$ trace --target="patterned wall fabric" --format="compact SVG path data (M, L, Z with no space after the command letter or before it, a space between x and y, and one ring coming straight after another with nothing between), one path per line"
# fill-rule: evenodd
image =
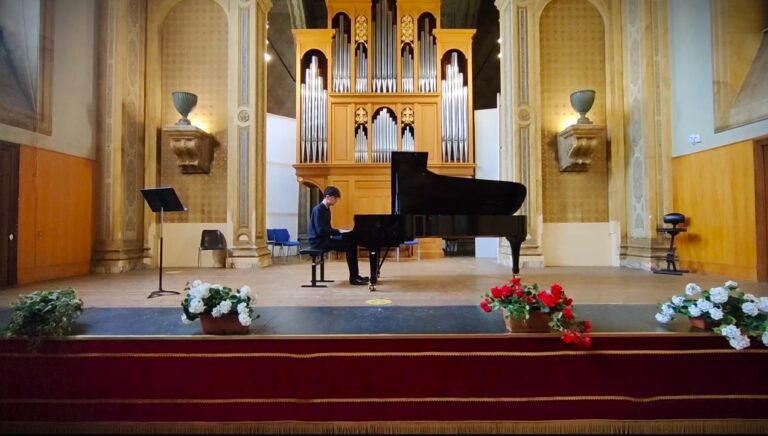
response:
M557 133L570 124L574 124L579 115L571 107L569 97L572 92L581 89L596 89L595 103L587 115L595 124L606 125L606 102L605 27L598 10L585 0L554 0L545 7L540 18L541 121L543 213L545 222L608 222L608 169L607 146L595 150L588 172L559 172L556 151Z
M170 11L162 24L162 125L172 125L181 117L173 106L171 91L187 91L198 95L198 104L189 116L193 124L214 135L218 144L215 149L210 174L181 174L176 156L167 144L162 144L159 154L161 173L159 179L160 185L174 187L182 201L188 209L187 213L166 214L165 221L170 223L201 222L225 222L227 209L227 80L228 26L225 12L214 0L183 0Z

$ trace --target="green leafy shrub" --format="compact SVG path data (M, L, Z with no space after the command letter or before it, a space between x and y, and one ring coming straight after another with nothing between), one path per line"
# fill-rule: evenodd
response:
M18 300L12 304L14 310L9 324L4 332L6 336L26 336L31 338L63 336L70 332L75 322L82 312L83 302L77 297L73 288L69 287L63 289L47 291L40 291L25 295L20 295Z

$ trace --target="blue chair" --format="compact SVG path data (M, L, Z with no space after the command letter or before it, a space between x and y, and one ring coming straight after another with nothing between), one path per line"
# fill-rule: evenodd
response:
M274 235L275 229L269 229L268 227L267 232L267 246L270 247L270 251L272 255L273 256L274 256L275 244L275 237Z
M417 252L417 260L420 260L420 247L419 242L417 239L413 239L415 240L404 241L402 245L407 247L409 250L409 254L412 258L413 252L413 247L416 246ZM399 262L399 259L400 249L398 246L396 257L396 261Z
M297 253L301 260L300 245L299 241L290 240L290 235L288 230L284 228L279 229L273 229L274 241L274 246L279 248L279 253L285 257L290 253L290 247L296 247Z

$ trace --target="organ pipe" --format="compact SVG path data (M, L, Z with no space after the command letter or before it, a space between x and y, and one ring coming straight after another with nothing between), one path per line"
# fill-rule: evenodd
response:
M373 135L373 145L372 149L373 159L373 163L387 163L391 161L391 152L397 150L397 143L398 133L397 122L390 113L389 108L383 108L378 111L374 117L373 124L374 128Z
M419 33L419 39L420 43L419 48L419 88L420 92L436 92L437 88L437 74L435 55L436 57L436 43L432 31L428 17L424 17L423 24Z
M459 68L458 53L452 52L450 64L446 65L444 77L441 84L442 98L442 154L444 162L468 162L469 135L468 122L468 93L467 88L464 84L464 75Z
M395 22L395 14L394 5L390 4L390 0L379 0L374 7L375 15L372 25L374 29L373 48L374 63L373 72L373 92L380 93L389 93L396 92L397 78L396 67L397 45L397 26Z
M332 45L332 49L334 58L333 75L333 92L351 92L351 77L349 71L350 58L349 53L349 29L347 29L345 17L341 16L338 21L338 25L335 29L335 34Z
M324 78L320 75L319 66L319 60L317 56L312 56L309 67L304 72L305 82L301 84L301 108L301 131L300 145L302 162L318 163L327 161L327 91L324 84Z

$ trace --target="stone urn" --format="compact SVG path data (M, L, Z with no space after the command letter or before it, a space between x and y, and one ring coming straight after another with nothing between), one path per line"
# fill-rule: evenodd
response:
M580 90L573 92L570 96L570 102L573 109L580 114L580 118L577 120L577 124L592 124L592 121L586 117L587 112L592 108L596 94L594 90Z
M172 92L172 97L174 106L181 116L183 117L177 121L176 125L191 125L190 121L187 117L188 115L197 103L197 95L189 92L175 91L177 92Z

